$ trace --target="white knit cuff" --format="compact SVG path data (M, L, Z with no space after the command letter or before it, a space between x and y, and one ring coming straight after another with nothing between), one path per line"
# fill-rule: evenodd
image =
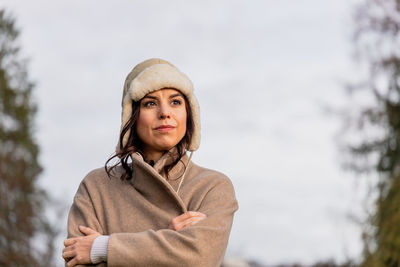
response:
M99 263L104 261L105 263L107 260L107 252L109 237L108 235L101 235L96 238L93 242L90 253L90 258L92 263L95 264Z

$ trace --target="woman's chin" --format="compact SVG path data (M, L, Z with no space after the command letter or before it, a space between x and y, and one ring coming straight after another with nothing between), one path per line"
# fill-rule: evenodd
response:
M163 140L159 140L158 142L154 142L154 146L160 151L167 151L171 149L176 146L179 142L180 141L165 139Z
M175 144L167 144L163 143L165 144L158 144L157 146L157 150L160 151L168 151L177 145Z

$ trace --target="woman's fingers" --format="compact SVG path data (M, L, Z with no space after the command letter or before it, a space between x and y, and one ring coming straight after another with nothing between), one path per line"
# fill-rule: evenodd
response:
M84 234L87 236L88 235L93 235L91 234L100 235L100 233L88 227L83 226L79 226L79 230ZM76 243L78 239L82 239L82 237L74 237L76 238L71 238L67 239L64 241L64 245L65 247L70 246Z
M177 225L177 230L183 229L184 228L195 224L202 220L204 218L194 217L192 218L190 218L184 221L179 225Z
M190 211L188 211L174 218L173 221L177 222L178 223L190 218L197 217L206 217L206 215L200 212Z
M96 237L101 234L87 227L80 226L79 229L85 236L76 237L74 238L70 238L64 241L65 248L63 250L62 256L67 262L67 267L74 266L80 264L91 264L90 256L90 252L93 241Z
M87 235L95 234L99 234L98 232L88 227L83 226L79 226L79 230L84 234Z
M183 218L181 219L186 219L194 217L206 217L206 215L200 212L193 211L189 211L177 217Z
M207 217L206 215L200 212L190 211L187 212L178 216L173 219L172 220L170 224L169 229L176 230L176 231L181 229L185 227L193 225Z
M194 217L187 219L176 225L175 226L176 229L175 230L177 231L186 227L191 226L195 224L204 219L203 217Z
M66 251L63 250L62 257L65 258L63 259L67 261L72 258L76 256L76 252L72 250Z
M65 247L73 245L75 242L76 244L76 238L68 238L70 239L66 239L64 242L64 245Z
M72 258L76 256L75 245L74 246L75 242L74 244L65 247L62 252L62 257L63 257L65 261L69 261Z
M76 265L78 264L76 263L78 263L76 258L73 258L73 259L67 262L66 266L68 267L72 267Z

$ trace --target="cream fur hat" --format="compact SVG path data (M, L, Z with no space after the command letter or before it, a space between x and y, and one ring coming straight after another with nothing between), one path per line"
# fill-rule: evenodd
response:
M198 149L200 142L200 115L198 102L193 92L193 87L192 83L188 77L169 62L161 59L153 58L144 61L135 66L133 70L128 75L125 81L122 102L121 131L130 118L132 113L132 101L138 101L144 97L147 94L163 88L173 88L185 95L189 103L192 113L194 124L194 129L191 142L188 148L189 151L194 151ZM125 145L128 139L130 132L128 129L123 138L123 145ZM118 153L120 145L119 142L115 151Z

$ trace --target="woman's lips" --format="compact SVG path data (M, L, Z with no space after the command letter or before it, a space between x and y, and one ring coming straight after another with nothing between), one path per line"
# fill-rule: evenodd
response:
M171 125L162 125L155 128L157 131L163 132L167 132L173 130L175 127Z

